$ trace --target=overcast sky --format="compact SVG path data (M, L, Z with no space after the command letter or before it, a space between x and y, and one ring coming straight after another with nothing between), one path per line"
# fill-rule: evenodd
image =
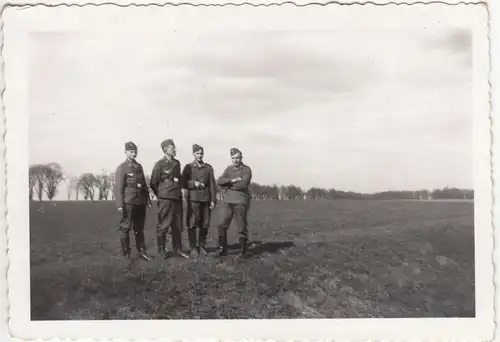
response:
M191 161L191 145L197 143L205 147L206 161L213 164L217 177L230 162L229 149L237 146L243 151L245 163L252 167L255 182L266 184L295 184L305 188L313 186L367 192L452 186L472 188L472 99L471 38L467 31L391 30L338 30L311 32L211 32L138 35L57 33L33 33L30 70L30 163L57 162L70 174L114 170L124 158L124 143L132 139L139 147L138 159L148 174L161 155L160 144L165 137L174 139L178 147L178 157L182 165Z

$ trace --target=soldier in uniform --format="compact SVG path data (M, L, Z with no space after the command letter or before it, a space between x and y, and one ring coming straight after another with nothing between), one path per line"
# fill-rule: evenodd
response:
M161 144L161 148L164 154L163 158L155 163L151 176L150 185L153 192L157 198L159 210L157 218L157 237L158 251L162 259L167 259L166 246L166 235L170 229L172 240L172 248L177 255L188 258L189 256L182 252L182 183L182 179L180 162L175 158L176 154L176 148L172 139L166 139Z
M216 184L213 169L211 165L203 161L204 149L200 145L194 144L193 149L194 162L185 165L182 175L186 192L187 215L186 219L187 223L191 257L195 257L200 253L204 255L208 255L205 246L206 239L210 222L211 210L215 207L216 201Z
M124 256L128 259L130 258L130 240L129 233L132 226L135 237L136 247L140 258L147 260L151 260L146 252L144 233L144 229L146 214L146 206L151 207L151 201L149 194L148 186L146 182L142 166L136 161L137 153L137 147L132 141L125 143L125 153L128 159L119 165L116 171L116 178L115 189L117 208L122 215L119 229L121 232L121 245Z
M219 247L218 256L223 256L227 255L227 231L233 218L238 229L240 246L241 245L240 256L247 257L248 241L248 234L247 215L250 203L250 196L249 187L252 177L252 173L251 168L242 162L242 154L240 150L236 148L230 148L230 154L232 161L232 165L228 166L220 177L217 182L225 192L220 211L221 213L221 222L218 228L218 239Z

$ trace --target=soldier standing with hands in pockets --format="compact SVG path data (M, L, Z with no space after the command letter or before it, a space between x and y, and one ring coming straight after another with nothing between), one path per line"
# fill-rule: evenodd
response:
M129 233L132 226L134 231L136 246L140 258L147 260L151 260L146 252L144 233L144 229L146 214L146 206L151 207L151 201L149 194L148 186L146 182L142 166L136 161L137 153L137 147L133 142L125 142L125 152L127 159L119 165L116 171L115 196L116 196L117 209L121 214L120 226L121 236L120 238L123 255L130 260L130 240Z
M197 144L193 144L193 150L194 162L185 165L182 175L186 192L187 215L186 219L187 223L191 257L195 257L199 254L208 255L205 246L206 239L210 222L211 210L215 207L216 201L216 187L213 169L211 165L203 161L204 151L203 147Z
M170 229L172 240L172 246L175 253L181 257L189 258L189 256L182 252L182 179L180 162L175 158L176 154L176 148L173 139L166 139L161 144L161 148L164 153L164 157L157 161L152 171L150 183L151 188L158 200L158 204L159 210L157 218L157 237L158 251L162 259L167 259L166 248L166 235Z

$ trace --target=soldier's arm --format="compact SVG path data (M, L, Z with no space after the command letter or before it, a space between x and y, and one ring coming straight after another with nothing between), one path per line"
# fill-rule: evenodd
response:
M147 183L143 168L141 165L142 178L143 180L142 185L142 189L145 195L147 200L147 204L150 204L151 202L151 198L149 189L149 185Z
M158 185L160 181L160 166L158 162L154 165L154 166L153 170L152 170L150 182L150 186L155 196L158 196Z
M183 182L183 177L181 171L181 167L180 162L177 162L174 168L173 172L174 178L177 178L179 183L181 186L182 188Z
M252 178L252 172L250 168L251 167L246 167L243 171L241 177L242 179L233 183L231 187L231 189L238 190L244 190L248 188L251 182Z
M121 164L117 169L115 175L115 192L116 202L117 208L122 208L124 205L124 197L125 173Z
M195 189L194 182L191 178L191 168L189 164L186 164L184 168L182 173L183 183L183 187L186 189Z
M217 182L218 185L222 186L226 186L230 184L231 184L231 180L228 175L228 169L227 167L219 178Z
M212 167L210 165L210 171L209 180L210 184L209 185L210 192L211 202L216 202L217 199L216 194L216 183L214 175L214 171Z

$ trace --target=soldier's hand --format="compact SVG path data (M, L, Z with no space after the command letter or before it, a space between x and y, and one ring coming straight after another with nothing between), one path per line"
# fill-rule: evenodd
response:
M211 202L210 205L210 210L213 210L215 206L215 202Z
M200 187L203 188L205 188L205 184L204 183L200 183Z
M200 185L201 183L197 181L194 181L195 188L196 186L197 188L201 186Z
M243 179L240 177L238 177L231 180L233 183L234 183Z
M118 206L117 211L122 212L123 212L123 207L119 207Z

